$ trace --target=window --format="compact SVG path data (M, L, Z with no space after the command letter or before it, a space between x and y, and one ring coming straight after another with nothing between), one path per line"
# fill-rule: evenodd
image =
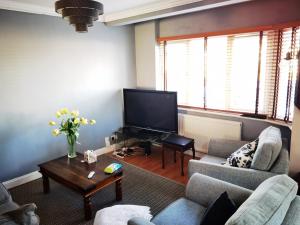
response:
M173 42L168 45L168 56L166 59L166 65L168 65L168 73L167 86L168 90L176 90L178 93L178 100L181 104L186 105L191 105L199 107L203 107L204 97L204 92L199 90L199 85L202 86L204 85L204 62L198 60L204 57L203 39L195 39L191 40L188 40L184 42Z
M278 30L260 31L249 33L207 37L170 41L164 41L160 44L162 68L162 72L165 90L178 92L178 104L181 106L194 107L206 109L245 113L249 113L255 115L266 115L270 118L288 121L292 120L294 108L293 101L295 93L296 78L298 71L298 65L300 38L300 34L299 27L294 27Z

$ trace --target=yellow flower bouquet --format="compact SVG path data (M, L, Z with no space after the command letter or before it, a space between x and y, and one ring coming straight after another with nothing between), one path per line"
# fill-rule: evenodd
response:
M75 145L79 136L79 129L81 125L88 125L88 124L92 125L96 124L96 120L89 120L83 117L79 117L79 111L77 110L70 111L66 108L64 108L56 112L56 115L57 119L60 119L60 122L58 123L54 121L50 121L49 124L51 126L55 126L59 124L58 128L52 130L52 134L53 136L57 136L61 134L65 134L67 138L67 141L69 146L68 153L68 158L72 158L76 157L76 152Z

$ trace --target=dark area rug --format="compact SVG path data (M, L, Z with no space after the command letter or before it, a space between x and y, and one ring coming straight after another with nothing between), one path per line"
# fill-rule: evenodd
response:
M95 195L92 199L94 217L97 210L110 206L118 204L129 204L150 206L152 215L155 215L173 201L183 196L185 188L183 185L128 164L121 162L124 166L124 174L125 176L122 183L123 195L123 199L120 203L115 201L115 186L113 185L107 187ZM57 183L50 179L51 192L46 195L43 194L42 181L43 180L39 179L17 187L10 190L14 200L19 204L24 204L33 202L37 205L38 209L37 213L40 217L41 221L41 225L84 225L82 224L88 225L93 224L93 219L89 221L84 221L83 198L78 194ZM111 159L106 155L104 155L100 157L102 163L110 162Z

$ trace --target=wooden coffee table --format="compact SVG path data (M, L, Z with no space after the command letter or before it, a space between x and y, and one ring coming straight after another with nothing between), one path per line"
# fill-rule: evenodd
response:
M103 172L105 167L114 162L113 159L108 163L104 164L104 163L99 162L92 164L82 163L83 155L77 152L77 158L70 159L66 156L49 161L39 165L41 174L43 178L43 188L45 194L49 193L50 189L49 178L50 178L82 195L84 202L84 211L86 220L90 220L92 217L92 210L91 197L99 191L109 185L115 183L116 200L118 201L122 200L122 194L121 181L123 177L123 171L121 170L113 174L106 174ZM91 171L95 171L95 175L90 179L86 178Z

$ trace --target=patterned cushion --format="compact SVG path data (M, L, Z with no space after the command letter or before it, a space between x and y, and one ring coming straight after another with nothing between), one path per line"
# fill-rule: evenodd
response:
M226 165L233 166L233 167L250 168L253 157L258 145L258 139L256 139L256 140L246 144L236 151L230 155L227 159Z

